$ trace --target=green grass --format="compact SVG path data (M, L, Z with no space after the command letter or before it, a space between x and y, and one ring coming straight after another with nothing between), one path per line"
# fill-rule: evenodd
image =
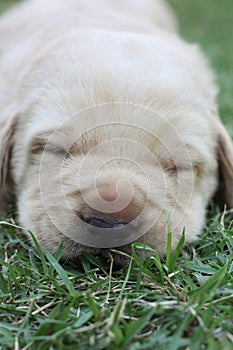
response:
M7 9L13 5L19 2L20 1L12 0L0 0L0 11L3 11Z
M233 333L233 212L229 211L223 215L214 207L209 214L209 219L199 243L194 247L186 247L180 255L181 241L176 252L172 254L168 243L168 255L166 261L161 261L156 252L151 250L151 258L147 260L139 259L136 255L134 246L129 264L122 269L117 269L111 256L107 262L101 260L83 252L81 259L80 266L70 265L65 266L59 262L62 247L59 247L55 257L41 251L36 252L30 246L19 228L0 223L0 350L22 349L49 350L59 349L162 350L190 349L195 350L232 350ZM233 2L229 0L207 0L203 1L171 0L180 18L182 34L190 41L198 41L209 56L215 70L221 90L219 101L221 115L231 131L233 130L232 115L233 110L232 93L233 64L232 59L232 42L233 32L230 19L233 12ZM0 9L13 2L7 1L0 2ZM148 247L139 246L143 249L151 249Z
M114 261L104 262L88 254L83 252L80 266L68 265L63 267L59 262L62 247L60 247L55 257L41 251L36 252L30 247L18 228L1 225L0 274L1 303L0 310L0 343L3 349L89 349L127 349L131 350L178 349L232 349L233 291L233 242L232 213L226 213L224 217L218 214L210 220L202 238L196 247L188 247L179 255L182 241L175 253L169 255L165 262L160 260L157 254L148 247L143 248L151 250L151 258L143 261L137 257L132 246L133 255L129 264L120 270L114 270Z

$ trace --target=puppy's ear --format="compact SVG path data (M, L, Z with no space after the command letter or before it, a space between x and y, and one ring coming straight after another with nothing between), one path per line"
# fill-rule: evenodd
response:
M219 174L219 183L217 195L217 198L221 204L225 205L226 204L228 208L233 208L233 144L229 134L220 120L219 118L217 122L218 138L218 152Z
M11 178L10 173L10 162L11 152L13 144L13 136L16 124L17 114L13 112L8 110L9 114L7 112L8 118L4 118L4 117L0 119L0 211L4 211L6 207L7 203L8 192L10 191Z

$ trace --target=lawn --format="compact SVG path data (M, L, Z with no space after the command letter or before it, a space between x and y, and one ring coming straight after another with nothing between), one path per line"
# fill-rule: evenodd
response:
M82 254L80 266L59 264L59 259L62 247L59 247L55 258L38 248L37 252L32 249L19 228L10 225L14 223L13 219L9 219L9 225L0 224L0 349L5 350L19 349L46 350L72 349L113 350L176 350L180 349L205 350L232 350L233 331L233 211L222 213L213 203L202 237L196 246L186 247L180 255L180 245L174 255L169 252L165 261L161 261L155 251L151 251L151 258L147 260L139 260L132 249L133 255L128 265L121 269L117 269L111 256L106 263L86 253ZM220 88L219 101L220 112L224 122L233 136L233 101L232 97L233 85L233 48L232 43L233 33L232 22L233 4L232 0L188 0L170 0L180 19L182 35L188 40L199 42L209 57L216 74ZM0 10L4 9L15 1L0 1Z

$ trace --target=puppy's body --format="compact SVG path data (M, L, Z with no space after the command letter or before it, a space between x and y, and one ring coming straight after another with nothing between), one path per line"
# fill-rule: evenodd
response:
M129 252L131 241L138 240L150 244L162 254L166 251L167 214L170 213L173 235L173 248L178 241L185 226L186 232L186 242L193 242L204 224L205 209L218 186L218 157L225 190L224 202L232 206L232 144L217 115L216 98L217 91L211 71L198 47L186 43L176 35L176 21L170 9L161 1L108 1L104 0L86 1L54 1L32 0L24 3L0 20L0 60L0 104L2 113L0 120L1 161L2 165L1 179L2 193L7 191L7 179L12 178L11 186L17 197L20 221L23 226L33 231L40 243L53 253L61 240L65 242L64 257L77 257L81 247L105 254L111 243L108 236L98 241L103 232L98 233L96 240L92 241L93 232L89 226L103 229L109 227L113 230L106 235L120 236L120 226L127 226L126 238L120 243L112 238L112 246L123 245L122 250Z

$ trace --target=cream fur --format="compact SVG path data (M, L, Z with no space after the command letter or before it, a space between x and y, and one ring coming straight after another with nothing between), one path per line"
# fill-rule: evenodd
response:
M122 221L129 223L129 231L133 238L119 249L130 253L130 243L135 240L147 243L156 249L163 256L166 252L167 216L170 212L174 249L185 227L186 242L190 243L196 240L204 224L206 207L217 189L219 172L225 192L222 201L232 207L233 161L233 150L231 141L217 114L216 100L217 90L213 75L205 58L198 47L185 42L178 36L176 20L171 9L161 0L90 0L28 0L4 15L0 20L0 95L1 193L12 192L16 195L20 223L35 234L42 246L54 254L60 242L64 240L64 258L76 258L83 247L97 254L107 255L109 246L94 248L79 242L85 242L89 233L87 224L79 218L85 219L98 215L106 221ZM114 200L105 199L112 196Z

